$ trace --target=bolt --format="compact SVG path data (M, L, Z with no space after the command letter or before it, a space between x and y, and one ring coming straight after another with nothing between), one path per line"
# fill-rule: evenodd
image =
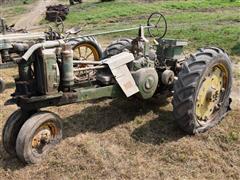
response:
M219 110L220 108L219 104L217 104L214 106L214 110Z
M206 117L205 115L203 120L205 121L208 121L207 115Z

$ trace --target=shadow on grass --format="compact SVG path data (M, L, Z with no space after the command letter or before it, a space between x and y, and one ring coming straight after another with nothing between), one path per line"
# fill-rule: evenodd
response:
M126 100L122 99L116 99L111 101L109 105L106 106L94 105L83 110L79 114L75 114L65 119L63 123L64 131L64 138L73 137L80 133L91 132L100 133L110 129L121 124L127 123L132 121L138 116L144 115L151 111L160 116L146 123L143 122L143 125L136 129L131 135L131 137L138 141L145 143L159 144L168 141L173 141L178 139L184 136L183 132L179 129L173 119L171 110L169 111L162 110L160 107L165 105L169 103L166 99L161 99L159 98L146 101L142 101L137 99Z
M0 169L2 169L6 171L10 171L9 170L13 171L24 168L25 166L25 164L23 163L14 156L7 154L7 153L4 149L2 143L2 141L0 141Z
M157 145L173 141L176 141L187 135L178 127L173 118L172 113L171 111L165 111L161 110L159 113L159 117L150 121L135 129L131 135L132 138L143 143Z
M74 115L67 118L63 121L64 133L65 138L69 137L73 137L80 133L91 132L101 133L114 127L120 124L123 124L132 121L137 115L141 115L145 114L151 110L158 109L157 106L150 103L141 101L137 99L125 100L127 99L114 99L106 105L100 105L95 103L91 106L84 109L79 113Z

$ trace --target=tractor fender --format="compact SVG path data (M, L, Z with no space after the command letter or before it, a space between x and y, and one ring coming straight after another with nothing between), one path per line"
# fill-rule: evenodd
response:
M109 58L103 60L102 63L107 64L109 67L117 82L127 97L129 97L139 92L139 88L138 88L132 75L130 71L127 66L127 64L135 60L134 56L132 53L126 52L122 52L122 53L112 56Z

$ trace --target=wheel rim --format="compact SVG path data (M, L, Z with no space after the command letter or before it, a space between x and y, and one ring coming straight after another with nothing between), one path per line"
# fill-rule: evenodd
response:
M205 77L201 85L197 95L196 108L196 113L197 119L200 125L203 125L207 123L213 119L214 114L218 111L224 96L226 88L227 88L228 80L228 74L227 70L223 64L220 64L213 66L210 71Z
M46 150L47 150L48 145L50 145L52 141L56 138L60 131L60 129L52 122L49 122L42 124L37 130L32 139L32 148L33 152L38 153L36 154L41 154Z
M99 54L97 50L93 45L85 43L78 45L73 49L74 53L74 60L85 61L99 61L100 59L100 58ZM80 67L84 67L87 65L80 65Z
M73 48L74 56L74 60L81 61L98 61L100 60L100 56L96 48L92 45L88 43L83 43L78 45ZM89 77L93 77L94 76L94 72L92 70L91 72L87 71L78 71L80 72L75 72L75 79L76 81L80 81L85 79L89 79ZM75 68L81 68L93 66L94 65L90 65L78 64L79 65L74 65Z

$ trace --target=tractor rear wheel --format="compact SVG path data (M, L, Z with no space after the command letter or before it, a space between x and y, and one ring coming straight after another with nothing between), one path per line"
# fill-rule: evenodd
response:
M50 112L45 111L43 112L39 112L30 117L23 125L17 137L16 145L16 149L17 155L22 161L27 163L30 164L38 163L47 152L55 145L61 141L62 137L62 125L59 117L55 114Z
M127 50L131 51L132 47L132 39L126 38L122 38L124 39L121 39L114 41L106 48L104 52L104 56L105 58L113 56L119 54L125 50L127 49Z
M103 56L103 54L102 49L100 45L94 37L81 37L83 38L79 38L71 40L67 43L71 45L74 52L74 60L82 60L95 61L99 61Z
M219 123L226 113L230 108L231 99L229 98L232 84L232 73L231 62L227 54L222 50L218 48L210 48L200 49L195 55L191 55L184 63L181 70L178 75L178 80L174 84L173 109L173 113L176 121L183 130L190 134L194 134L204 132Z
M17 110L13 113L10 116L7 120L5 124L3 129L2 136L3 146L6 151L7 152L11 155L15 156L16 154L16 150L15 148L16 144L16 140L19 132L21 128L24 123L31 115L31 113L26 113L19 109L20 110Z

